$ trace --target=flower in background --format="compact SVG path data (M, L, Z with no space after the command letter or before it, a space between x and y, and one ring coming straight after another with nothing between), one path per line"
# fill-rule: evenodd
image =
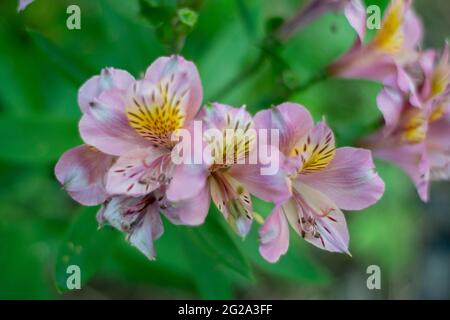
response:
M271 262L275 262L287 251L289 243L289 235L288 224L305 240L320 248L330 251L348 253L349 237L344 215L341 210L361 210L377 202L384 192L384 183L375 171L370 150L346 147L336 149L333 133L325 123L321 122L315 125L308 111L302 106L291 103L284 103L270 110L260 111L255 117L256 127L278 129L280 133L280 150L285 157L284 167L290 174L290 179L292 183L292 196L286 201L277 204L272 212L260 229L260 252L265 259Z
M194 64L178 56L159 58L148 68L142 80L136 80L126 71L109 68L102 70L101 74L88 80L79 90L78 101L83 114L80 124L80 133L86 144L67 151L60 159L55 168L56 177L73 199L85 205L104 204L98 215L100 222L107 222L127 234L129 241L150 258L154 258L153 240L159 237L163 230L159 213L162 209L173 223L198 224L203 222L189 215L192 211L190 201L184 201L177 204L166 202L165 187L170 183L174 166L171 161L170 154L175 145L171 140L172 133L187 126L200 108L202 99L202 89L198 72Z
M19 12L24 10L27 6L33 2L35 0L19 0L19 2L18 9L17 9Z
M188 199L195 199L199 207L209 207L210 197L233 229L239 235L244 236L249 232L254 216L250 194L254 195L266 201L277 203L289 197L290 189L285 173L281 170L277 170L274 174L262 175L260 170L264 165L260 163L259 155L253 154L266 147L257 139L252 118L244 107L236 108L218 103L214 103L211 108L205 108L198 117L204 123L205 150L209 153L201 165L181 165L176 168L173 180L167 189L167 197L170 201L179 202ZM278 150L270 145L270 157L278 162ZM195 210L199 220L203 220L207 212ZM207 135L212 130L219 134L213 135ZM256 163L249 163L252 158L257 159Z
M401 68L410 61L414 61L417 57L416 48L420 45L422 38L423 30L421 22L411 7L411 0L392 0L384 15L381 27L370 42L363 43L365 35L365 24L352 24L359 36L351 49L328 68L328 72L333 75L346 78L362 78L377 81L388 84L397 83L406 90L410 85L410 80L406 75ZM356 21L366 20L366 15L364 10L356 12L353 18ZM357 14L362 14L364 17L356 18Z
M377 98L378 105L383 114L385 121L385 127L366 139L363 143L373 149L374 155L382 159L396 163L410 176L414 183L422 200L427 201L429 197L429 185L432 180L450 180L450 174L450 77L449 50L447 45L440 59L436 59L435 51L431 50L421 53L419 59L407 69L414 83L417 94L417 104L413 104L410 96L399 87L386 86Z

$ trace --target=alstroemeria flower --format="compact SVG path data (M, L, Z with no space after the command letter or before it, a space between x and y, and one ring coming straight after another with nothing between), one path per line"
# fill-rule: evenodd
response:
M361 1L362 0L311 0L294 16L285 23L282 26L278 31L279 36L285 39L289 38L294 32L298 32L303 27L323 14L332 11L336 11L343 10L347 19L354 29L363 37L366 22L365 15L365 9Z
M114 74L103 73L99 78L95 77L87 82L80 90L80 105L84 113L80 123L80 132L84 141L106 154L119 157L107 174L106 191L111 195L143 196L170 182L173 169L170 154L174 144L170 139L173 133L189 124L201 106L202 89L197 69L193 63L185 60L179 56L159 58L148 68L143 79L135 81L132 76L124 71L118 71Z
M361 210L377 202L384 192L384 183L375 171L370 151L351 147L336 148L333 133L325 123L321 122L315 125L308 111L302 106L291 103L284 103L270 110L260 111L255 117L256 127L277 129L281 132L280 149L286 158L285 165L290 174L290 179L292 183L292 195L287 201L278 204L260 229L260 235L261 241L260 252L265 259L271 262L275 262L287 251L289 243L289 235L288 224L305 240L322 249L335 252L348 252L349 236L344 215L341 210Z
M199 224L203 222L193 212L194 203L188 199L175 203L164 196L174 168L170 155L175 143L171 141L172 134L178 130L188 126L201 106L202 90L198 73L194 64L178 56L159 58L148 68L143 80L136 80L126 71L109 68L102 70L101 74L91 78L79 89L78 102L83 115L80 124L80 133L86 144L67 151L60 159L55 168L56 177L73 199L84 205L94 205L103 204L98 216L102 223L107 222L127 235L128 240L149 258L154 258L153 241L162 234L161 211L175 224ZM197 205L196 209L207 212L208 208L202 208Z
M17 9L19 12L24 10L27 6L33 2L35 0L19 0L18 9Z
M372 148L375 156L397 164L408 174L415 184L421 199L427 202L429 195L429 183L433 180L450 180L450 77L449 50L447 45L440 60L436 62L435 51L428 51L423 53L415 64L410 68L410 72L414 73L415 84L419 106L413 105L408 94L398 87L386 86L377 98L378 105L383 114L385 121L385 127L365 140L364 144Z
M272 174L262 175L261 170L264 166L256 155L258 148L267 149L274 161L279 161L277 148L259 143L257 133L255 132L252 118L244 107L236 108L218 103L214 103L211 108L205 108L199 116L204 126L205 149L208 156L201 165L182 165L177 167L174 174L174 178L167 190L167 198L171 201L179 202L190 198L195 199L201 208L209 207L210 197L230 225L239 235L245 236L250 229L253 218L253 211L251 199L251 194L267 201L278 203L290 196L290 189L285 173L281 170L277 170ZM195 214L199 219L203 219L207 212L202 212L197 210ZM217 135L207 135L211 128ZM256 163L250 163L250 159L256 159Z
M392 0L386 11L380 28L372 40L364 45L363 41L365 36L365 23L361 24L352 24L359 36L351 50L340 58L329 67L328 72L333 75L346 78L362 78L382 82L397 83L405 89L410 86L409 80L401 69L401 67L416 58L416 49L421 41L423 32L421 23L411 6L411 0ZM366 15L364 10L356 12L356 14L363 14L363 18L356 19L356 21L366 21Z

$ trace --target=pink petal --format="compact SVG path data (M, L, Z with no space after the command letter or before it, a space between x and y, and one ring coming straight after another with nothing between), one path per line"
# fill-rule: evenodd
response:
M254 120L256 129L274 129L279 130L280 139L278 147L283 154L288 155L297 142L305 136L313 126L313 120L308 110L302 106L294 103L284 103L269 110L260 111L255 115Z
M95 107L96 99L105 91L111 89L117 89L125 93L129 86L134 82L134 78L126 71L118 69L110 68L106 68L102 70L100 75L97 75L91 78L82 85L79 90L78 95L78 102L81 109L83 113L90 109L91 105Z
M293 196L293 200L286 203L283 207L284 211L289 222L299 235L312 244L322 249L333 252L341 252L348 253L349 236L345 218L341 210L324 194L318 190L298 181L294 181L294 187L299 194ZM313 219L317 233L309 232L301 228L302 224L299 221L304 220Z
M207 128L214 128L219 130L236 128L235 127L236 124L241 125L252 121L252 117L246 110L245 106L238 108L232 106L219 103L213 103L211 108L207 108L203 109L201 114L199 114L204 121Z
M423 26L421 21L413 9L411 5L411 1L407 1L407 7L405 12L405 16L403 24L404 40L404 47L406 48L415 50L420 46L423 38Z
M208 167L203 165L189 164L182 164L176 166L174 170L174 174L166 193L169 200L176 202L194 197L198 195L205 187L207 183L207 179L209 175Z
M382 113L385 121L385 126L383 131L386 136L393 131L396 127L399 121L402 109L403 109L404 98L401 92L397 90L387 87L385 87L379 94L377 97L377 103L378 107Z
M150 259L154 259L155 253L153 241L159 238L163 232L163 227L158 208L155 204L155 199L146 197L128 197L120 196L113 198L101 208L97 216L103 221L104 220L117 229L127 234L127 239L146 256Z
M171 173L161 169L168 168L170 159L168 155L168 151L161 148L149 147L147 148L134 150L119 158L109 171L107 177L106 188L109 194L114 195L118 195L141 196L149 193L165 183Z
M82 204L87 206L96 205L104 202L108 198L104 185L104 179L107 171L111 166L114 158L86 145L82 145L65 152L59 160L55 167L55 174L58 180L73 199Z
M392 56L377 54L371 47L364 47L360 49L356 48L350 51L330 66L330 73L343 78L354 79L366 79L383 83L387 77L393 77L397 75L397 66Z
M373 163L371 152L369 150L347 147L337 149L334 158L326 168L308 175L301 175L299 178L302 182L320 191L325 195L340 208L346 210L360 210L374 204L380 199L384 192L384 183L380 177L375 173L375 167Z
M366 10L361 0L349 0L347 4L345 5L344 10L345 15L350 24L356 32L358 36L360 43L363 43L365 35L366 25Z
M274 263L278 261L281 255L285 254L287 252L289 244L289 234L288 225L281 206L276 206L267 218L259 231L260 241L261 243L259 249L260 254L269 262Z
M168 207L162 210L172 223L176 224L189 225L199 225L203 224L208 213L210 205L210 194L209 189L206 184L194 197L176 202L169 202Z
M253 209L250 195L246 189L236 180L227 173L216 173L215 175L210 177L208 181L212 200L234 231L242 237L246 236L250 230L253 219Z
M373 150L374 156L384 160L392 162L396 164L405 171L406 174L411 178L415 185L422 201L426 202L428 201L430 166L429 160L423 143L418 144L380 147Z
M262 168L267 167L267 165L259 164L241 164L235 165L230 168L229 173L232 177L242 183L249 192L257 197L269 202L280 203L286 201L291 196L290 183L285 171L280 167L282 159L280 158L277 165L279 169L273 174L263 175L261 172ZM273 146L272 149L272 155L276 158L277 156L273 154L278 152Z
M151 146L151 143L136 133L130 125L125 114L125 95L119 90L113 88L102 93L96 100L95 105L91 106L88 112L84 114L80 122L79 127L82 139L88 144L92 145L105 153L119 156L128 153L129 151L140 147L145 148Z
M202 87L199 74L195 64L190 61L186 60L183 57L176 55L168 57L162 57L153 62L146 71L145 75L145 79L156 85L161 84L163 87L169 84L168 91L168 99L175 96L180 96L182 95L187 97L184 101L182 105L187 122L193 119L201 106L203 95Z
M450 180L450 119L444 116L444 117L437 121L430 124L427 139L427 150L428 152L431 170L431 180Z
M164 230L161 218L158 209L151 207L147 211L140 225L136 226L133 231L128 237L128 241L140 251L148 258L151 260L155 259L156 255L153 242L158 239L162 235Z

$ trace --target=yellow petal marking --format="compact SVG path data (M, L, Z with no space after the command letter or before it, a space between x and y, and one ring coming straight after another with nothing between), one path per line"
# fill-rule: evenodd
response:
M404 0L393 0L390 5L386 12L382 25L380 29L377 33L374 39L374 45L380 50L386 53L392 54L396 54L402 49L404 41L404 34L402 28L404 17Z
M169 90L170 81L160 83L156 86L150 86L144 89L146 91L132 95L126 107L126 114L131 127L146 139L151 141L157 145L169 147L173 146L171 139L172 133L183 126L185 118L181 110L181 104L186 93L179 96L174 94L170 94Z

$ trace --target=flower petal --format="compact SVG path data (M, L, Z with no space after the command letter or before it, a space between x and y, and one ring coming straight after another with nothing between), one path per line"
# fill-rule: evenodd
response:
M153 196L141 197L133 197L119 196L114 197L101 208L97 216L101 223L105 221L117 229L127 234L127 240L138 249L146 256L150 259L155 259L155 254L153 241L159 238L163 232L163 227L158 208L155 204L155 200Z
M287 252L289 244L289 234L288 225L281 206L276 206L267 218L259 231L260 241L261 243L259 249L260 254L269 262L274 263L278 261L281 255L285 254Z
M155 260L156 254L153 242L159 238L163 233L164 230L161 218L158 209L151 207L147 211L143 218L142 222L134 228L132 233L130 233L128 237L128 241L140 251L148 258L151 260Z
M403 95L397 90L387 87L385 87L380 93L377 97L377 103L378 107L382 113L385 121L385 126L383 130L383 134L387 135L393 131L396 127L399 121L404 101Z
M173 176L166 193L169 200L176 202L183 200L189 199L198 195L205 188L209 174L208 168L204 165L188 164L182 164L175 167Z
M285 201L291 196L290 183L285 171L281 167L282 158L278 156L279 151L273 146L267 146L271 148L271 157L275 158L277 163L272 163L268 165L258 164L242 164L233 165L228 172L232 177L242 183L249 192L257 197L269 202L280 203ZM267 174L261 174L264 172L264 168L269 169L267 168L272 165L276 172L267 172Z
M411 178L415 185L419 195L423 202L427 202L428 200L430 169L429 159L426 153L425 146L422 142L417 144L409 144L397 146L388 146L376 148L373 151L374 156L384 160L392 162L396 164L405 171L406 174Z
M160 85L163 88L168 100L184 97L180 106L185 117L185 121L188 122L194 118L202 103L203 95L202 87L199 74L195 64L190 61L185 60L182 56L174 55L169 57L162 57L153 62L146 71L145 75L145 79L156 85Z
M291 156L298 157L300 160L300 168L297 170L302 174L310 174L322 170L327 167L334 157L336 151L334 135L330 128L326 124L325 122L321 121L301 140L298 143L293 150Z
M210 193L209 189L206 184L196 195L189 199L182 200L177 202L169 202L168 206L163 211L170 221L175 224L190 225L199 225L203 224L208 213L210 205Z
M382 180L376 173L370 150L347 147L336 149L335 156L326 169L307 175L303 175L299 176L300 181L318 190L324 194L341 209L348 210L361 210L375 203L380 199L384 192L384 184Z
M88 206L103 203L107 198L107 194L104 185L104 181L107 170L111 167L114 158L86 145L82 145L66 151L59 160L55 167L55 174L58 180L73 199L82 204Z
M79 126L81 137L86 143L91 145L108 154L120 156L127 153L131 150L141 147L144 148L152 145L151 143L140 136L131 127L125 114L125 95L119 90L113 88L102 93L98 98L93 106L83 116L80 122Z
M325 195L318 190L297 181L293 184L298 194L293 196L295 201L288 201L283 207L284 211L289 222L299 235L312 244L322 249L333 252L343 252L348 253L349 236L345 218L341 210Z
M279 146L275 146L285 155L289 155L292 149L310 130L313 126L313 120L308 110L299 104L291 103L284 103L269 110L260 111L254 116L255 127L257 130L262 129L274 129L279 130L280 141L279 142Z
M217 173L208 179L212 200L234 231L241 236L246 236L250 229L253 219L253 210L250 195L246 189L237 181L228 174L224 173L220 174Z
M365 36L366 24L366 10L361 0L349 0L344 8L344 13L347 19L351 25L358 35L358 39L362 44Z
M119 158L109 171L107 176L106 189L110 195L120 195L139 196L147 194L151 192L166 182L170 175L169 170L163 170L170 168L170 157L165 149L152 147L134 150Z
M104 91L114 88L125 92L128 88L134 81L134 77L124 70L117 69L111 68L106 68L101 71L100 75L96 75L85 82L80 88L78 94L78 102L81 109L83 113L90 109L92 105L95 106L96 100Z

